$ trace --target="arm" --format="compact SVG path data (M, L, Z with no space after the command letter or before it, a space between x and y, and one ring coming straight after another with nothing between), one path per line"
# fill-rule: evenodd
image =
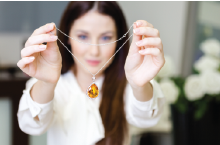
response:
M23 92L23 94L20 100L18 112L17 114L19 126L22 131L28 134L34 135L38 135L42 134L47 131L48 128L52 122L53 118L53 100L51 100L42 104L34 101L34 97L31 97L31 92L36 91L38 91L38 95L37 93L33 96L38 96L47 94L46 90L45 91L45 92L42 90L46 89L47 89L46 85L45 88L41 88L44 86L41 86L37 79L33 78L31 78L26 84L26 88ZM40 87L38 89L38 82ZM48 93L51 95L54 93ZM42 100L38 99L43 102Z
M54 22L40 27L33 32L26 42L24 47L21 51L21 58L17 64L20 69L27 74L33 78L28 81L26 88L21 98L19 106L18 115L17 113L20 129L29 134L40 134L45 131L48 127L53 117L53 105L52 101L54 96L54 90L57 83L59 79L61 74L62 62L62 58L56 41L57 39L55 26ZM40 45L45 42L47 42L47 45Z
M149 82L147 83L143 86L141 87L135 87L131 86L132 90L134 95L137 100L142 102L149 101L153 96L153 87L151 83Z
M33 100L34 101L41 104L48 104L46 103L51 102L54 96L54 89L55 91L56 84L48 83L44 82L39 80L39 81L36 82L30 91L30 95ZM34 118L39 121L39 117L37 116Z
M31 96L34 101L38 103L43 104L47 103L53 100L55 87L56 87L56 84L47 83L39 80L39 81L36 82L33 87L30 91Z
M128 122L129 123L135 126L142 128L146 128L151 127L157 124L159 120L162 113L162 109L163 109L165 103L165 99L161 89L159 85L155 80L151 80L150 82L152 86L153 89L152 90L150 86L148 89L149 89L153 92L150 93L142 94L139 96L134 96L136 95L142 93L136 90L133 90L129 83L128 83L126 87L125 98L125 106L126 118ZM148 94L152 94L151 96ZM140 101L138 100L139 98L140 100Z

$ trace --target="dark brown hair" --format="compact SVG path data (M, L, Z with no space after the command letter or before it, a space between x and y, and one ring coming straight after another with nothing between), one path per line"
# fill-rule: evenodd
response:
M99 141L96 145L104 145L108 144L115 145L122 145L124 141L128 131L124 108L124 100L123 96L126 84L127 83L124 70L124 66L126 58L129 48L129 43L126 43L120 51L115 55L114 59L110 65L104 70L104 75L105 77L102 88L102 99L99 110L101 115L105 130L105 138ZM60 24L60 30L67 34L69 34L70 29L74 21L81 16L93 8L95 2L90 1L86 2L79 1L75 1L69 3L62 17ZM114 21L116 25L117 31L117 39L123 36L128 30L125 18L121 9L116 2L108 1L103 2L98 2L97 12L110 16ZM61 73L63 74L67 72L72 66L74 62L72 55L58 42L59 47L62 57L62 69ZM68 43L68 37L67 37L60 33L57 34L59 38L68 48L71 52L71 47ZM116 52L124 42L124 41L117 41ZM123 39L124 40L128 39L128 35Z

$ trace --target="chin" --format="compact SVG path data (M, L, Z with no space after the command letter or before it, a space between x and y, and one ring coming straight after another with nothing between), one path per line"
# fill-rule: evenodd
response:
M94 74L98 72L99 70L100 69L101 69L101 66L89 66L86 68L88 68L90 72ZM103 70L101 70L101 71L102 71Z
M104 66L104 64L100 64L95 66L88 65L86 66L91 73L96 74L100 70L100 72L98 74L99 74L105 70L106 66L108 66L107 63L106 66L103 69L102 67ZM86 70L87 72L89 71ZM102 68L102 69L101 68ZM101 69L101 70L100 69Z

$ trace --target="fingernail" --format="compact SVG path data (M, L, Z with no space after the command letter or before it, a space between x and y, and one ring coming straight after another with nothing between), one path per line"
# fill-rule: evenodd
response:
M54 25L52 24L50 24L50 29L53 29Z
M29 57L30 62L31 61L35 59L35 57Z
M137 26L139 26L143 23L140 22L136 22Z
M144 53L144 50L139 50L139 53Z
M52 24L48 24L47 27L50 31L53 27L53 25Z
M135 32L133 33L137 33L141 30L137 29L132 30Z
M137 25L135 21L133 24L133 28L136 28Z
M46 49L46 45L41 45L40 44L39 49L42 50Z
M142 41L138 41L137 43L136 41L136 45L141 45Z
M53 26L56 25L54 22L51 22L51 23Z
M56 40L57 38L58 37L53 35L49 37L53 40Z

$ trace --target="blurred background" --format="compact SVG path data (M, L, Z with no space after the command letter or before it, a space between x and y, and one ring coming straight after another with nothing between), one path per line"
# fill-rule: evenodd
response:
M137 20L145 20L153 24L155 28L159 30L163 45L166 58L166 63L155 79L158 81L167 99L168 100L162 116L158 124L152 128L142 129L131 126L132 145L187 145L220 144L219 138L220 134L220 71L219 65L220 49L220 2L132 2L120 1L119 3L126 17L128 27ZM28 136L19 129L16 115L19 101L26 81L29 77L20 71L16 64L20 58L20 52L23 47L27 39L35 29L47 23L54 22L59 26L59 22L62 14L68 2L5 2L1 1L0 4L0 145L39 145L37 144L46 145L46 134L39 136Z

